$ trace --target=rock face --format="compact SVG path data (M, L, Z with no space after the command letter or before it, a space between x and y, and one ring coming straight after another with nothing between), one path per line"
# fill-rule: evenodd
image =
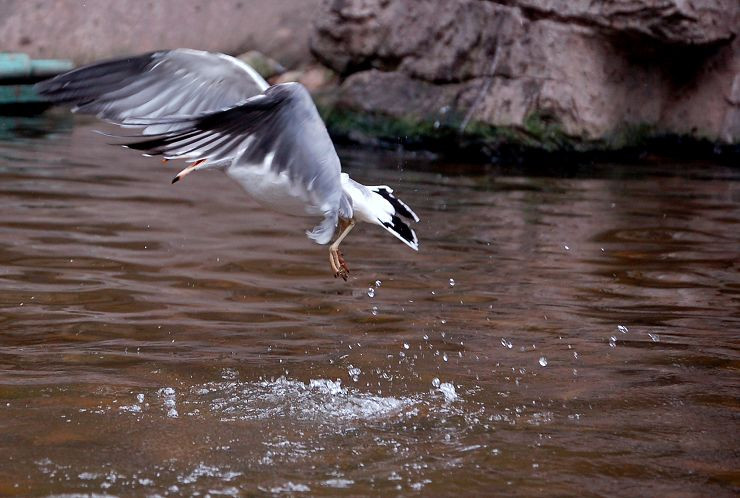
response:
M727 143L740 142L740 4L735 0L510 0L492 1L486 0L332 0L324 3L325 12L318 16L310 47L316 57L343 77L336 105L342 109L366 111L391 117L459 126L464 122L508 127L530 133L554 132L586 142L595 141L617 146L627 143L637 130L686 135Z
M269 55L288 67L303 63L309 58L308 41L312 26L312 20L317 13L320 0L223 0L206 2L197 0L0 0L0 51L24 52L36 58L72 58L78 65L102 59L162 49L184 47L237 54L254 49Z

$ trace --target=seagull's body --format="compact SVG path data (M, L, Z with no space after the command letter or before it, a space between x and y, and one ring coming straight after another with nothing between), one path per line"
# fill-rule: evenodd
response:
M166 159L183 159L191 163L173 179L173 183L195 170L218 169L237 182L248 194L265 207L292 216L321 217L322 221L306 234L318 244L328 244L339 227L338 236L330 248L330 263L336 276L347 278L348 269L338 250L339 244L358 220L380 225L416 251L419 245L415 233L399 216L418 221L418 217L385 186L364 186L341 172L340 162L328 133L307 90L297 82L270 86L248 65L230 56L187 49L174 49L85 66L38 84L39 93L56 102L75 104L75 111L91 114L124 127L139 128L143 140L125 145L149 155L161 155Z

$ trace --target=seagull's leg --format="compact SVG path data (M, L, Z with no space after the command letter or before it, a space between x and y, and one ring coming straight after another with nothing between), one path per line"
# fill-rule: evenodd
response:
M340 233L336 240L331 245L329 251L329 258L331 267L335 277L340 276L346 281L349 274L349 269L341 254L338 249L340 244L355 225L355 219L346 220L340 218L339 223Z
M173 184L180 180L193 171L197 169L197 167L206 162L206 159L201 159L191 164L178 173L172 180Z

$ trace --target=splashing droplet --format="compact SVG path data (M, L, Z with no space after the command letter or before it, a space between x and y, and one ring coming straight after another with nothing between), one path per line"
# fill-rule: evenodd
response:
M452 287L456 286L455 285L455 280L452 278L450 278L449 281L449 285Z
M435 377L434 379L433 377L432 383L433 387L438 388L439 388L441 382L440 379Z
M660 339L658 335L657 334L649 333L648 334L648 335L653 342L660 342Z
M442 358L444 362L448 362L448 357L446 353L443 353Z
M512 342L504 338L501 338L501 345L512 350L513 346Z
M380 287L382 283L381 280L376 280L375 282L375 286L376 288Z
M454 385L451 383L444 382L446 383L441 383L438 389L444 395L445 401L447 403L455 401L458 397Z
M625 334L628 332L628 328L625 326L621 325L617 325L617 327L618 331L624 334Z
M348 367L348 373L353 381L357 382L359 378L359 375L362 373L360 369L350 364Z
M541 356L539 359L539 363L542 367L546 367L548 365L548 361L545 356Z
M403 343L403 348L407 350L408 350L410 346L409 345L408 343Z
M373 298L375 295L375 289L371 287L369 287L367 291L367 295L371 298Z
M373 306L371 310L371 314L374 316L376 316L378 313L378 308L377 306Z
M609 340L609 346L613 348L616 347L616 343L617 339L615 336L611 336Z

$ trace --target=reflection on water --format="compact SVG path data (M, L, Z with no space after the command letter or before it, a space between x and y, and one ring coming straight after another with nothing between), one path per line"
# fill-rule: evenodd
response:
M0 137L0 494L108 493L117 495L272 494L509 494L733 495L738 492L738 345L740 337L740 171L709 164L602 165L564 178L400 159L392 154L342 151L343 163L354 177L369 184L390 184L420 215L421 252L415 254L377 227L360 226L343 247L353 273L347 284L330 277L325 248L314 245L303 234L308 222L267 212L250 201L222 174L199 173L172 187L173 168L108 145L82 120L63 133L48 117Z

